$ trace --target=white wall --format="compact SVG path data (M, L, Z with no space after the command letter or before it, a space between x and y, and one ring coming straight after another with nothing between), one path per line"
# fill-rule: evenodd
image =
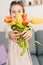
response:
M0 31L4 31L4 27L6 26L3 21L4 21L4 17L7 15L9 15L9 7L12 0L0 0Z
M36 4L34 2L34 0L25 0L26 5L30 5L29 4L30 1L32 5Z
M37 6L31 6L27 7L26 5L25 10L25 11L27 14L29 19L36 18L34 17L39 18L43 18L43 5L37 5L39 6L35 5ZM33 25L35 24L30 24L36 32L38 30L43 30L43 24Z
M7 15L9 15L9 8L10 2L13 0L0 0L0 31L4 31L5 26L6 26L4 22L2 21L4 21L4 17ZM28 14L28 18L30 18L30 19L34 17L39 17L43 18L43 5L39 5L41 6L28 6L30 7L26 6L25 9L26 13ZM43 24L37 25L30 24L32 25L32 27L36 30L34 31L41 29L43 29Z

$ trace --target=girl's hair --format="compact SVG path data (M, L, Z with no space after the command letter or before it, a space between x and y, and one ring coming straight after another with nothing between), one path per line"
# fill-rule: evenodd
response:
M15 2L17 1L12 1L10 5L10 9L9 10L11 15L11 10L12 6L17 4L21 6L23 10L23 14L25 12L24 9L23 3L24 2L20 1Z

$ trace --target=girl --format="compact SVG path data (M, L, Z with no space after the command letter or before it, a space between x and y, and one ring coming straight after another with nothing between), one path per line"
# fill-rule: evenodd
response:
M22 56L20 56L21 49L16 42L17 38L19 38L20 35L18 31L12 31L9 25L6 30L6 35L9 39L9 45L8 54L7 65L32 65L32 59L31 61L30 51L28 54L27 49L24 55ZM18 13L22 13L20 14L24 13L24 9L23 5L21 1L15 2L17 1L12 1L10 5L10 15L15 18ZM32 36L32 31L30 30L31 31L27 30L25 30L21 33L22 37L27 41L25 42L29 42L28 41ZM28 44L29 43L27 43L27 44Z

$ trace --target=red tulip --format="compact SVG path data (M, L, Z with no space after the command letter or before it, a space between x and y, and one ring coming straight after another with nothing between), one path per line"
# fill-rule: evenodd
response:
M25 20L27 17L27 15L25 14L22 15L23 20Z
M11 15L8 19L8 23L12 22L12 18Z
M12 17L11 16L7 16L5 20L6 20L7 24L8 23L12 22Z
M29 25L28 24L27 20L26 22L25 20L22 24L25 26Z

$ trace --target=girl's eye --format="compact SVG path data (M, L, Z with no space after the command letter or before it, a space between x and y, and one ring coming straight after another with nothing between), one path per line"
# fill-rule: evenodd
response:
M14 10L12 13L16 13Z
M18 11L18 13L21 13L21 11Z

